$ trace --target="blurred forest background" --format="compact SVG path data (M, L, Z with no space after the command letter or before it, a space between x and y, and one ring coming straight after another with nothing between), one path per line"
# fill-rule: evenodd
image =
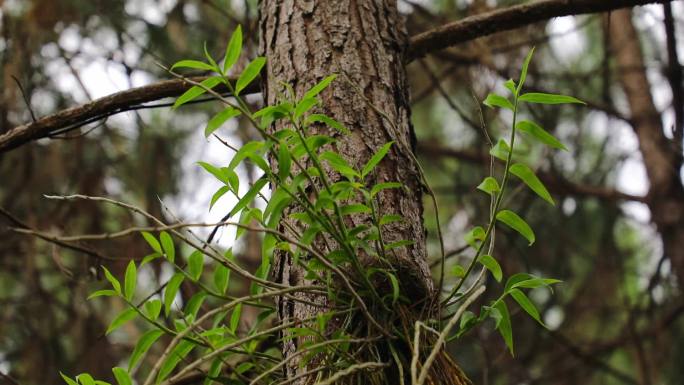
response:
M684 302L680 291L684 278L684 198L682 178L684 3L677 1L600 14L558 18L465 43L413 61L408 67L418 154L439 200L451 266L470 257L460 253L466 228L487 221L488 199L474 188L488 172L487 139L482 127L496 137L506 124L495 112L477 102L517 72L531 46L538 48L528 79L529 88L574 95L588 102L588 107L534 108L531 115L570 147L568 152L538 152L535 167L558 203L552 209L523 188L516 189L514 209L529 220L539 240L532 248L503 231L496 244L505 275L524 270L565 281L551 294L542 290L531 292L550 330L519 313L513 319L517 355L512 359L500 337L487 325L470 333L451 349L467 374L476 384L681 384L684 377ZM109 378L111 367L125 361L140 332L133 323L105 338L104 329L122 304L110 299L86 300L88 293L102 285L98 267L103 264L120 277L129 258L143 258L147 247L141 236L79 244L79 250L64 248L9 229L21 227L61 234L101 233L143 224L127 212L91 202L67 203L44 199L43 194L78 194L107 196L139 206L160 217L199 222L218 221L235 202L226 197L208 213L207 206L219 183L197 166L196 161L228 162L231 154L219 142L206 140L202 133L206 121L220 108L215 102L199 103L173 111L161 100L0 153L0 384L61 384L58 373L91 372L96 378ZM203 42L216 55L223 52L231 30L242 23L250 57L256 56L257 0L0 0L0 134L40 117L123 90L170 78L156 63L168 65L180 59L201 57ZM398 0L411 36L447 22L523 2L515 0ZM229 123L219 134L235 147L257 135L244 123ZM247 267L259 263L248 236L236 249L237 258ZM142 290L155 288L172 274L162 265L154 265ZM218 233L220 244L229 246L234 236L227 230ZM438 245L431 230L430 248L436 260ZM434 227L433 213L426 207L426 225ZM182 288L182 299L190 298L192 288ZM255 175L245 168L241 176L247 180ZM249 101L259 106L260 97L252 96Z

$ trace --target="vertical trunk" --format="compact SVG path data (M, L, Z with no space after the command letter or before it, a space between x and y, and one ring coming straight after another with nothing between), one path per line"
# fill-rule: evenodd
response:
M684 192L679 174L681 167L681 157L677 152L679 147L665 137L660 114L654 105L637 32L632 22L632 12L628 9L613 12L611 19L611 40L617 63L620 68L620 82L627 98L631 112L631 122L637 136L650 184L649 197L649 207L652 213L652 220L657 226L662 238L665 255L669 258L680 285L684 284Z
M386 226L382 237L389 242L407 239L416 243L398 249L394 266L403 285L401 293L416 301L432 296L434 289L426 261L425 230L423 225L422 190L419 175L412 156L414 138L410 121L408 90L402 55L406 43L402 20L393 0L347 0L325 1L303 0L262 0L260 9L261 51L268 59L264 89L267 104L276 104L278 94L283 91L282 82L291 84L299 97L309 88L330 74L339 74L337 79L321 96L320 110L344 124L352 133L338 137L334 147L349 163L360 169L378 148L390 141L395 142L390 152L366 180L369 185L384 182L402 182L407 188L385 191L378 204L381 214L399 214L405 221ZM301 320L323 311L328 304L326 298L307 296L308 300L324 305L317 307L281 298L278 309L281 320ZM307 284L304 271L285 256L276 256L275 275L279 281L293 285ZM308 370L299 366L295 358L286 368L287 377L292 378ZM287 358L296 352L298 340L285 343L283 354ZM309 383L312 378L302 378L298 384ZM322 133L335 136L323 128L316 128Z

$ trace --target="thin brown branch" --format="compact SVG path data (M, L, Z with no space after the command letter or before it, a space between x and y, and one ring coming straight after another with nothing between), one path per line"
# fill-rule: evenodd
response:
M612 10L658 2L657 0L544 0L500 9L465 18L416 35L411 38L406 58L408 62L439 50L495 33L510 30L556 17L612 11Z
M180 79L162 81L145 86L138 87L112 94L88 103L66 109L39 119L35 122L18 126L0 135L0 153L5 152L31 141L47 137L59 132L63 132L63 129L83 122L94 121L122 112L133 109L143 104L165 98L178 96L193 86L188 81ZM259 92L259 82L255 81L242 92L243 95ZM200 82L207 77L192 77L191 81ZM225 88L217 87L216 91L222 93L228 92Z

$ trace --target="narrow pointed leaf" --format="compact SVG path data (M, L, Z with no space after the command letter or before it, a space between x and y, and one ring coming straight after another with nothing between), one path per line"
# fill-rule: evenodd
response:
M118 385L132 385L132 380L128 372L125 370L119 367L114 367L112 370L113 373Z
M134 261L131 260L128 265L125 273L124 288L124 293L125 297L128 301L132 300L135 293L136 284L137 276L137 269Z
M519 83L516 90L516 94L519 94L526 80L529 64L531 60L534 53L535 48L533 47L532 47L525 60L522 69L520 78Z
M516 123L516 129L524 133L533 137L539 141L553 148L559 149L567 151L569 150L556 138L541 127L533 122L525 120Z
M215 69L210 65L201 61L193 60L182 60L175 63L169 70L173 70L177 68L189 68L203 70L212 71Z
M336 120L326 115L320 114L310 114L305 120L305 125L310 125L311 123L318 122L323 123L331 127L344 134L348 134L351 132L339 122Z
M106 279L109 281L113 288L117 293L121 294L121 287L120 283L111 273L106 267L102 266L103 269L105 274Z
M224 59L223 68L224 73L228 72L228 71L238 60L242 50L243 39L241 26L239 24L231 36L231 38L227 46Z
M168 316L177 293L184 279L183 275L177 272L168 282L164 292L164 306L165 314Z
M586 104L586 103L578 99L571 96L561 95L556 94L538 93L528 93L520 96L518 100L522 102L542 104Z
M141 233L143 237L153 250L160 254L163 254L163 251L159 242L153 235L148 232L141 232Z
M386 155L394 142L388 142L379 149L369 160L363 168L361 172L361 177L363 178L369 174L382 160Z
M140 360L150 348L164 333L161 330L155 329L147 332L139 339L131 355L129 360L128 367L129 371L133 369L137 364Z
M532 170L527 166L521 163L516 163L509 168L511 173L519 178L532 190L543 199L552 205L555 205L555 203L548 191Z
M164 253L169 261L173 263L175 259L175 247L172 239L170 235L165 231L160 232L160 239L161 243Z
M500 313L500 318L497 323L496 329L500 332L512 356L514 355L514 347L513 342L512 327L509 313L507 307L503 301L499 301L494 307Z
M503 210L496 214L496 219L502 222L510 227L519 233L529 241L529 245L532 245L535 241L535 237L534 233L528 224L520 217L515 213L509 210Z
M259 74L266 62L266 58L262 57L257 57L251 62L250 62L241 74L238 79L236 83L235 90L236 96L253 81Z
M499 192L500 192L500 187L496 179L492 177L486 177L476 188L491 195L493 195Z
M506 98L502 96L492 93L490 93L485 100L483 104L491 108L498 107L504 108L508 109L512 111L515 109L512 103Z
M188 258L188 273L193 280L198 281L202 273L204 262L202 251L196 250Z
M526 312L533 318L542 325L545 326L540 317L540 315L534 304L531 301L521 290L517 289L512 289L509 293L514 300L520 305L522 309Z
M212 89L224 81L219 77L211 77L206 79L201 82L201 86L194 86L177 98L172 108L175 109L186 103L191 101L205 93L207 89Z
M501 160L506 161L508 157L510 151L510 147L504 139L500 139L489 151L490 155Z
M502 270L498 262L492 256L488 255L483 255L479 257L478 261L483 265L491 272L493 276L497 281L497 282L501 282L502 278Z
M237 109L232 107L228 107L214 116L208 123L204 131L205 137L208 137L219 128L228 120L232 118L240 115L242 113Z
M119 314L110 324L105 334L109 334L124 324L128 322L137 317L138 314L136 310L132 308L128 308Z
M246 194L240 199L236 205L231 211L229 215L231 217L233 216L249 205L254 199L262 188L268 183L268 179L258 179Z
M335 74L328 76L321 81L306 92L302 99L311 98L315 97L317 95L328 87L329 85L337 76L338 75Z

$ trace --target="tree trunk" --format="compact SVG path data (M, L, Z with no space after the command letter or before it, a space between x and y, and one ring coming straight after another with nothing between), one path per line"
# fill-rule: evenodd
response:
M400 214L405 221L384 227L383 238L389 242L408 239L415 244L398 249L394 267L398 272L402 293L417 302L433 296L434 287L426 261L425 230L423 225L422 186L412 153L415 142L411 124L407 81L402 59L406 43L403 21L393 0L347 0L325 1L301 0L262 0L260 8L261 50L268 60L264 78L264 96L269 105L275 104L284 82L292 85L299 98L308 89L328 75L338 74L337 79L319 96L321 100L320 111L339 121L352 132L348 135L337 135L335 149L352 165L360 169L380 147L391 141L395 142L389 153L366 180L369 185L384 182L402 182L405 189L385 190L378 204L381 214ZM279 299L279 316L282 321L304 319L325 310L326 298L314 298L301 293L296 295L325 306L311 306L283 298ZM305 273L286 256L277 255L273 271L278 281L292 285L311 284L303 278ZM308 369L299 367L299 361L294 358L286 368L286 376L291 379ZM283 354L286 359L296 352L298 339L285 343ZM303 377L297 384L310 383L312 378ZM321 133L336 136L323 128L315 128Z
M680 286L684 283L684 192L679 174L682 166L681 159L677 152L681 145L672 142L665 137L660 112L656 109L652 96L637 32L632 22L632 11L628 9L613 12L610 22L611 41L617 64L620 68L620 82L625 93L631 112L631 123L637 136L650 184L648 204L652 214L652 220L657 226L662 238L664 254L670 261Z

